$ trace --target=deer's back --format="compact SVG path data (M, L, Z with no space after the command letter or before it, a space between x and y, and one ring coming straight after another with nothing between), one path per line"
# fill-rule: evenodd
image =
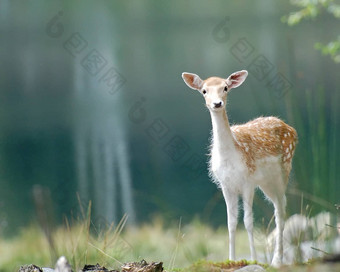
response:
M281 120L275 117L260 117L245 124L239 125L235 125L231 127L235 141L235 145L241 152L251 173L255 171L256 160L271 156L277 156L281 157L281 162L288 175L291 169L291 163L294 153L297 141L297 134L295 129L286 124Z

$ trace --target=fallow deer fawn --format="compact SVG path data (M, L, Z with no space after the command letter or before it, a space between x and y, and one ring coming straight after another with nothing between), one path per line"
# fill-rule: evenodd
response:
M222 189L227 208L229 239L229 260L235 260L235 235L238 213L238 198L240 194L243 200L244 216L244 224L248 234L252 261L257 258L254 244L253 231L253 216L252 207L255 187L259 187L275 206L276 241L272 263L273 266L280 266L283 258L283 232L286 201L285 192L292 165L292 159L297 141L297 133L294 129L276 117L261 117L242 125L235 125L230 127L225 108L227 97L231 89L240 86L248 75L248 71L242 70L232 74L226 79L213 76L203 81L197 74L187 73L182 74L183 79L190 88L197 90L204 96L206 105L210 112L212 123L212 137L210 167L210 172L214 182Z

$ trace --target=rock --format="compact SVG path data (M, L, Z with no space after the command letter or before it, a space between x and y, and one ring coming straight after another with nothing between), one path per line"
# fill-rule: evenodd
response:
M29 264L31 265L25 265L20 267L18 271L19 272L43 272L43 270L39 267L33 264Z
M322 259L322 261L328 263L326 262L331 263L340 263L340 253L336 254L333 254L326 256Z
M55 272L72 272L72 269L65 256L61 256L58 260L55 267Z
M310 259L324 257L326 251L327 252L340 253L340 239L339 235L336 239L331 239L333 230L330 226L332 223L332 215L328 212L322 212L315 216L310 218L309 218L300 214L295 214L286 220L285 227L283 233L283 245L284 251L283 264L292 264L298 262L306 262ZM274 247L276 234L276 229L268 236L267 243L267 253L266 260L270 260L271 258L270 254L274 251Z
M55 272L55 270L51 268L43 268L45 267L41 268L43 272Z
M165 272L163 268L163 262L153 262L149 264L144 260L140 262L133 262L124 264L121 268L121 272ZM56 264L55 269L49 268L41 268L33 264L21 266L18 272L72 272L72 269L65 256L61 256L58 260ZM83 269L80 270L80 272L120 272L115 270L109 270L105 267L101 266L97 263L96 265L85 265Z
M85 265L83 269L82 268L81 272L87 272L85 271L94 272L119 272L115 270L108 270L107 268L103 267L101 267L98 263L95 265Z
M121 272L162 272L163 270L163 263L161 262L153 262L150 264L149 264L144 260L140 261L142 262L138 262L128 263L124 264L121 268L122 268Z
M311 230L309 226L308 219L304 216L299 214L295 214L286 220L283 235L284 246L287 246L293 244L297 244L302 241L310 240L311 236L310 234ZM268 245L271 251L273 250L275 243L276 233L276 229L269 234L268 239Z
M235 272L259 272L266 271L262 266L256 265L250 265L243 267L234 271Z

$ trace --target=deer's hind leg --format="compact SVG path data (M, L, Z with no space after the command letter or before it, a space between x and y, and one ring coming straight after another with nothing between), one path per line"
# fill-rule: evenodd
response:
M273 203L276 227L275 232L275 245L273 257L271 265L277 267L282 264L283 256L283 233L285 221L286 198L285 193L286 185L287 183L286 178L284 175L277 177L277 183L273 184L268 184L265 186L259 186L264 193L271 201Z
M277 197L277 199L273 201L275 211L274 209L276 228L276 237L274 253L271 265L277 267L281 265L282 264L283 256L283 233L285 221L284 217L285 219L286 198L285 195L281 196Z

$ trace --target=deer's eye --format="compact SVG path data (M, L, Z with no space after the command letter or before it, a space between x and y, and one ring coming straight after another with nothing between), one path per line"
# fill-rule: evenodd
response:
M226 91L228 91L228 87L226 86L225 85L224 91L228 92Z
M202 93L205 94L206 94L206 90L203 90Z

